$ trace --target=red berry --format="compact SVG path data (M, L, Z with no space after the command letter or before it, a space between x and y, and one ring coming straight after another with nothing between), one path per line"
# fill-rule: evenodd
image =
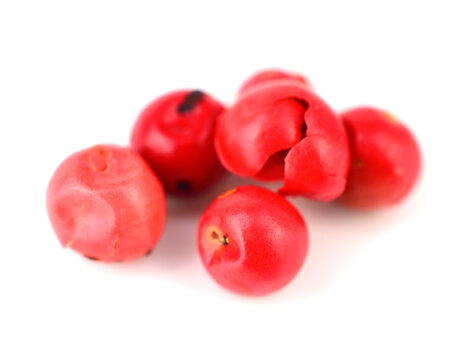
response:
M145 254L155 246L163 230L166 211L164 193L161 184L145 161L133 150L112 145L99 145L77 152L68 157L56 170L50 182L47 193L47 208L52 225L62 245L92 258L107 261L115 261L136 258Z
M387 205L395 204L404 198L412 188L420 172L420 152L415 139L409 129L398 121L391 115L381 110L368 107L360 107L343 113L342 117L348 134L351 151L351 165L348 176L346 189L344 193L339 199L341 203L354 208L371 209Z
M285 180L280 193L286 195L301 195L321 201L329 201L339 196L344 190L349 162L348 144L345 131L339 118L324 101L299 82L272 81L265 86L258 87L248 93L218 118L216 131L215 142L217 153L222 163L228 170L241 176L262 180Z
M281 70L264 70L255 74L245 81L239 91L239 97L243 96L250 91L261 86L265 86L279 80L290 81L296 82L300 85L304 86L310 89L311 87L310 83L302 75L288 72Z
M208 95L200 91L191 91L183 90L170 93L155 100L145 108L139 117L134 127L131 140L132 147L141 154L161 180L167 192L178 194L186 194L199 192L214 182L222 176L224 171L216 155L213 144L215 121L223 109L222 105Z
M308 248L308 233L304 220L295 207L282 197L266 189L252 186L241 186L227 191L214 200L201 217L198 230L198 249L204 265L212 277L222 286L229 290L246 295L263 295L280 289L293 279L303 264Z

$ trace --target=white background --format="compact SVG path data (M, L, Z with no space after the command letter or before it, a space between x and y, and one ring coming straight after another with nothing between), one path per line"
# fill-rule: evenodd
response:
M473 359L473 233L472 229L473 27L471 1L344 1L224 2L122 1L0 1L0 294L0 359L250 359ZM150 256L131 262L115 264L96 263L61 248L49 224L45 208L45 189L55 167L70 153L97 143L127 143L134 119L145 104L162 93L179 88L201 88L230 104L240 83L254 71L267 67L280 67L301 72L311 79L316 89L337 111L362 103L388 108L415 131L422 147L424 163L422 179L413 194L401 206L372 213L359 213L303 200L294 200L310 225L311 245L305 266L289 287L271 296L254 299L232 295L218 287L205 272L195 250L195 228L200 213L218 192L243 181L230 177L206 195L181 202L169 201L169 217L163 238Z

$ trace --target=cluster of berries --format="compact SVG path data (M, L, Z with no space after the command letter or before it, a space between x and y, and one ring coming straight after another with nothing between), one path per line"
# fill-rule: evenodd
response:
M256 186L243 186L227 190L213 201L202 215L197 232L197 245L202 262L209 273L223 287L240 294L263 295L279 289L291 281L302 266L308 250L308 231L304 220L296 208L282 196L295 195L324 202L333 201L356 209L374 209L399 202L409 193L419 175L420 155L418 146L410 130L386 111L363 106L337 115L312 89L305 77L282 71L263 71L251 77L242 86L235 104L226 108L210 96L200 91L176 91L156 99L143 110L133 129L130 147L99 145L72 154L58 167L49 184L47 195L47 207L52 225L62 245L93 259L108 261L128 260L145 255L156 245L163 231L166 215L165 192L177 195L195 194L214 184L227 170L242 177L265 181L283 181L278 193Z

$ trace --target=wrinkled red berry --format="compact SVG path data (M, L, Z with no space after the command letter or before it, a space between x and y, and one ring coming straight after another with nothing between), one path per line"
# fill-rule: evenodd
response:
M342 117L348 134L351 151L351 165L348 176L346 190L338 200L342 203L353 208L370 209L397 203L405 197L412 188L420 172L420 152L415 139L409 129L398 121L391 115L381 110L368 107L360 107L343 113Z
M215 144L218 156L226 169L240 176L263 180L285 180L280 193L286 195L301 195L321 201L329 201L339 196L344 190L349 162L348 144L345 131L339 118L323 100L308 90L303 83L283 80L271 81L249 92L238 100L235 105L222 114L217 121Z
M311 86L307 79L305 79L302 75L288 72L281 70L264 70L255 74L248 79L241 87L239 91L239 97L243 96L250 91L259 87L263 85L264 86L269 84L276 80L281 80L292 81L296 82L300 85L307 87L309 90Z
M161 184L145 161L133 150L112 145L98 145L91 148L77 152L68 157L56 170L50 182L47 193L47 208L52 225L62 245L91 258L107 261L115 261L136 258L144 255L152 249L158 241L164 226L166 209L163 189Z
M197 243L199 252L204 265L209 273L220 285L229 290L246 295L262 295L278 290L291 281L302 266L308 250L308 233L304 220L295 207L282 197L266 189L252 186L241 186L227 191L214 200L201 217L198 229Z
M163 183L165 191L176 194L186 194L199 192L214 182L223 175L224 171L215 153L213 142L216 117L220 114L223 109L222 105L208 95L200 91L192 91L183 90L173 92L158 98L146 107L139 117L134 127L131 140L132 147L141 154L150 165Z

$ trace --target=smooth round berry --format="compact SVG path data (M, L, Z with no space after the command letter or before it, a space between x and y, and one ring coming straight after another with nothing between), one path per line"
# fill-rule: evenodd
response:
M164 95L155 100L144 109L137 120L132 132L131 143L133 148L143 156L161 180L167 192L175 194L189 194L196 193L206 188L222 176L224 171L216 155L213 143L216 117L224 110L221 104L208 95L200 91L181 90Z
M72 249L90 258L107 261L114 261L132 259L144 255L153 248L161 236L165 222L166 210L164 192L161 184L145 161L134 150L112 145L98 145L75 153L68 157L56 170L49 184L47 192L47 208L52 225L62 245Z
M305 222L296 208L283 197L263 188L252 186L243 186L226 191L213 201L201 217L198 229L197 245L202 262L209 273L221 286L234 292L247 295L263 295L276 291L290 282L296 275L302 266L308 250L308 233Z
M369 107L361 107L341 113L348 135L351 152L351 163L345 191L339 199L341 203L350 207L362 209L371 209L394 204L402 200L413 187L419 175L421 162L419 147L411 131L390 114L382 110Z
M220 160L226 169L240 176L269 181L280 180L285 181L279 191L282 195L299 195L321 201L331 201L344 191L349 163L349 151L347 137L340 119L324 101L299 82L280 80L274 80L263 86L259 86L242 97L218 118L215 139L215 146Z
M247 79L241 87L237 96L241 97L257 88L261 86L265 86L274 82L281 80L299 83L297 84L307 87L310 91L311 87L309 82L306 78L299 74L293 73L283 70L263 70L256 73Z

